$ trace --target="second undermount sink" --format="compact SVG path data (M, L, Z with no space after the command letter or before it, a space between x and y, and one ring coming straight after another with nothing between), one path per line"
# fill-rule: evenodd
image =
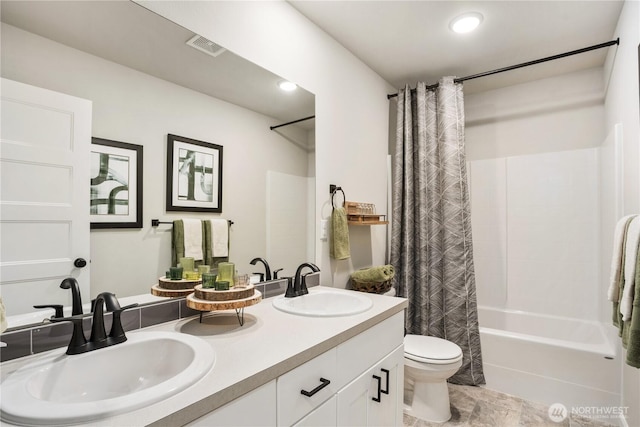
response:
M315 287L309 290L309 294L291 298L287 298L280 296L274 299L272 304L277 309L284 312L297 315L316 317L332 317L347 316L361 313L370 309L373 304L372 300L364 294L354 291L339 291L324 287Z
M207 342L197 337L174 332L143 331L129 334L127 342L79 355L67 356L64 349L59 349L22 367L7 376L1 385L0 415L3 421L21 425L64 425L75 424L121 414L163 400L191 386L209 372L215 362L215 352Z

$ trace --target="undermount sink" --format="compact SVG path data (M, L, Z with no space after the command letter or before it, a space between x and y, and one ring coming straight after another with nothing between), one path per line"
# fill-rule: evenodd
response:
M370 309L373 304L372 300L364 294L353 291L338 291L323 287L315 287L309 290L309 294L291 298L286 298L282 296L275 298L272 303L275 308L284 312L297 315L315 317L332 317L347 316L361 313Z
M1 385L0 413L3 421L21 425L65 425L85 422L120 414L163 400L191 386L208 373L215 363L215 353L209 344L200 338L174 332L142 331L129 334L126 342L102 349L78 355L69 356L64 353L66 349L59 349L20 368L7 376Z

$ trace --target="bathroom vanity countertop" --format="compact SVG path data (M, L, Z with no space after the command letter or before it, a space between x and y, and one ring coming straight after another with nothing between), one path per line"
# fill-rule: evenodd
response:
M372 308L363 313L340 317L308 317L288 314L273 308L272 297L244 310L244 326L240 326L234 310L205 314L201 324L197 316L146 328L139 331L176 331L197 336L207 341L216 352L216 362L211 371L193 386L171 397L141 409L98 421L86 425L105 426L139 425L172 426L184 425L251 391L349 339L406 308L406 299L373 294L364 294L373 300ZM2 363L3 375L40 356L37 355ZM350 292L338 289L330 288L337 291ZM133 331L126 334L134 334L138 331Z

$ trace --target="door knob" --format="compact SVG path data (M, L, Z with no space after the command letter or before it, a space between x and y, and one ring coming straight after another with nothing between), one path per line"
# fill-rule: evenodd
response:
M74 260L74 266L78 268L82 268L86 266L87 265L87 261L85 259L81 258L78 258Z

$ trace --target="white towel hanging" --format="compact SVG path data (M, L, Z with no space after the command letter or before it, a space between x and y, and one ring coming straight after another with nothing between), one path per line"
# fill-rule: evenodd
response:
M199 219L183 219L184 229L184 256L194 258L194 260L199 261L203 260L203 249L202 221Z
M211 219L211 231L212 253L213 257L228 257L229 253L229 220L217 218L219 219Z
M635 283L636 267L638 252L638 246L640 242L640 216L636 216L631 222L627 230L625 251L624 258L624 286L622 295L619 306L623 321L630 321L633 305L634 294L635 286L639 285Z
M628 223L637 215L627 215L619 220L616 225L614 233L614 241L611 268L610 280L608 292L608 300L614 302L619 302L619 285L621 277L622 267L624 262L625 254L623 253L624 241Z

